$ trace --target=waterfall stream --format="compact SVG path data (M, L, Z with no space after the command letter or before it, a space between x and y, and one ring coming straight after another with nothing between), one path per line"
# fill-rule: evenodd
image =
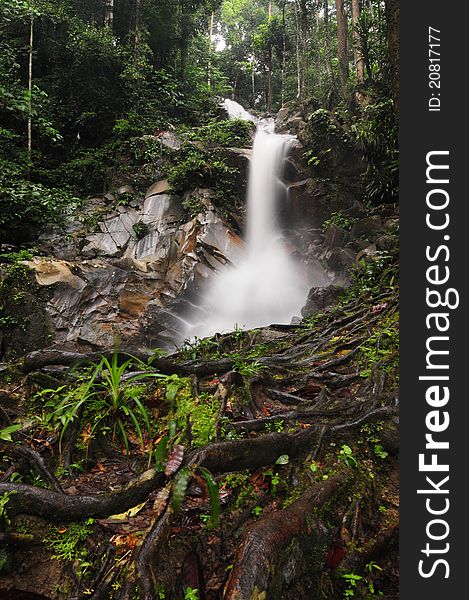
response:
M279 197L285 196L285 186L281 179L284 160L295 139L292 135L275 133L273 119L257 120L238 104L230 100L223 103L231 118L239 118L258 122L249 170L247 199L246 246L239 260L215 276L205 291L199 320L191 325L188 337L204 338L218 332L232 331L235 327L246 328L262 327L275 323L289 324L294 315L299 315L310 286L300 268L286 250L278 222Z

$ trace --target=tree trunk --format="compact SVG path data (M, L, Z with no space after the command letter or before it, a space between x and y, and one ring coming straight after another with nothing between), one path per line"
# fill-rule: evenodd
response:
M347 96L348 89L349 73L348 48L347 39L347 19L344 4L344 0L335 0L336 8L337 27L338 45L339 76L342 94L343 98Z
M391 67L392 77L392 88L394 107L396 114L399 110L399 0L385 0L385 11L387 30L387 40L389 59Z
M212 12L210 18L209 33L209 37L208 44L209 42L208 55L207 80L209 91L211 88L212 80L212 49L213 45L212 42L214 27L214 13Z
M273 69L272 62L272 48L270 47L269 49L267 65L267 104L266 108L268 113L272 113L273 107L273 84L272 67Z
M284 0L282 6L282 56L281 79L281 105L283 109L285 102L285 88L286 66L286 20L285 16L286 4L286 0Z
M308 50L308 13L307 0L297 0L295 1L297 28L297 35L298 39L297 50L298 72L298 96L300 101L304 99L307 93L306 86L306 69Z
M335 86L335 81L333 69L332 64L331 49L329 27L329 17L328 0L323 0L324 37L326 68L331 87L334 88Z
M302 92L302 82L301 71L300 48L300 32L298 10L298 6L295 1L295 12L296 34L296 48L297 70L297 98L301 100Z
M359 84L364 82L365 76L365 64L363 52L362 41L359 29L360 21L360 0L352 0L352 15L353 31L354 53L354 58L356 71L357 81Z
M252 96L252 107L255 108L256 99L256 95L255 74L255 61L253 58L252 65L251 76Z
M141 26L142 21L141 12L141 0L135 0L135 16L133 36L134 36L134 61L137 62L140 53L139 49Z
M31 165L32 159L32 91L33 87L32 83L33 77L33 54L34 32L34 17L31 11L30 20L29 45L28 83L28 110L27 133L27 147L29 164Z
M113 28L114 14L114 0L106 0L105 13L104 21L104 25L112 29Z

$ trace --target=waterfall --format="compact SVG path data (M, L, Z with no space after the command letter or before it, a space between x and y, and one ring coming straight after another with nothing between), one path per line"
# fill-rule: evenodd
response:
M241 105L235 101L229 99L225 99L221 105L226 111L230 119L239 119L249 121L256 123L258 122L257 118L252 115Z
M295 139L292 135L275 133L273 119L258 121L249 170L247 202L246 237L246 246L242 255L236 264L217 274L208 286L204 294L201 319L191 326L187 336L202 338L218 332L232 331L235 327L248 328L262 327L275 323L289 324L294 315L299 315L309 289L309 285L299 266L290 256L285 248L278 222L278 203L280 195L285 195L285 186L281 179L283 161ZM247 113L248 117L242 116L245 109L232 101L225 101L225 105L233 118L256 119Z

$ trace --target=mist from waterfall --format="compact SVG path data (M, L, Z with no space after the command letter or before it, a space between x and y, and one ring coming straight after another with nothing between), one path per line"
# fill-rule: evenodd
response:
M239 328L254 328L276 323L289 324L294 315L299 315L310 287L300 267L287 252L280 230L278 221L279 197L285 196L285 186L281 180L283 162L295 139L292 135L275 133L273 120L259 120L249 168L245 247L239 260L215 276L205 291L199 321L194 322L187 333L190 338L196 337L201 338ZM244 108L230 100L230 106L225 106L232 118L247 118L243 114ZM248 114L251 121L255 118Z

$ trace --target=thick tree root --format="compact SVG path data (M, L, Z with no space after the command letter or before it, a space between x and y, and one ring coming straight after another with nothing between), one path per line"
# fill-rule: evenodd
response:
M23 460L28 463L29 467L44 479L44 481L50 485L54 491L63 494L63 490L60 484L54 475L48 469L42 456L24 444L19 444L8 442L0 442L0 451L7 455L15 459Z
M311 554L311 548L316 547L323 562L323 552L327 535L327 530L315 513L315 509L324 505L340 487L351 478L351 471L343 470L329 480L315 484L306 491L301 498L284 510L273 512L253 524L245 533L235 560L234 566L223 596L224 600L252 600L252 598L282 598L282 586L289 583L288 579L292 576L287 563L292 560L291 554L300 555L308 549Z
M52 521L76 521L90 517L97 518L103 518L115 513L119 513L146 500L150 493L164 484L165 476L154 469L149 469L118 490L92 496L79 495L71 496L48 490L24 484L8 483L0 483L0 495L6 492L14 494L8 510L10 515L26 514L40 517Z

